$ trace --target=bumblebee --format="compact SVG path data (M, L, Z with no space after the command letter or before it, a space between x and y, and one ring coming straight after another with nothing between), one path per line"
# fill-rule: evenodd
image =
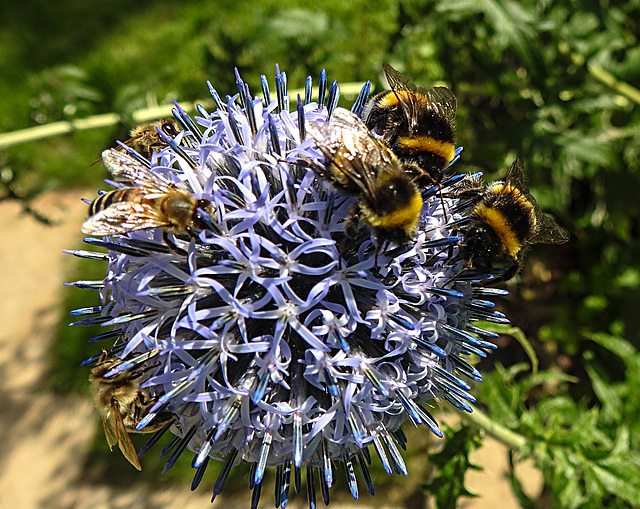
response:
M83 233L98 235L106 235L123 234L138 230L161 227L166 241L170 247L177 248L167 237L168 233L176 234L185 233L193 236L195 231L207 228L214 229L215 225L211 224L212 203L208 200L196 198L192 193L156 175L130 155L111 149L102 153L103 162L117 181L135 185L113 190L102 195L92 202L89 208L89 217L82 226Z
M130 432L143 433L151 433L160 429L170 421L175 419L174 415L169 412L160 412L153 422L142 431L138 431L134 428L147 414L157 400L146 391L140 388L140 378L144 375L145 369L136 369L134 365L139 364L157 354L157 349L148 355L144 354L133 362L134 367L122 371L112 376L106 377L109 372L124 362L118 358L108 358L105 350L98 363L92 370L90 378L94 400L97 408L101 412L106 438L111 450L117 444L125 457L136 469L141 470L141 466L134 446L129 435Z
M463 231L461 247L457 259L467 259L470 267L492 270L497 263L506 266L499 276L499 280L508 280L515 276L521 266L524 253L529 246L539 243L554 244L561 244L569 241L569 233L561 227L549 216L542 213L533 196L528 192L529 186L523 167L523 159L517 158L511 166L504 180L490 184L480 193L480 179L463 180L458 189L458 197L468 198L468 223Z
M363 110L362 117L369 129L387 145L402 162L416 164L408 170L419 169L415 179L421 187L427 187L442 182L444 169L452 162L456 154L454 136L457 101L452 91L445 87L436 87L429 89L418 87L407 77L396 70L389 64L382 65L391 90L382 92L374 96Z
M329 182L338 190L357 199L350 210L345 229L346 238L356 237L358 220L362 221L372 229L378 243L377 250L386 240L401 245L410 242L415 234L423 204L422 196L416 184L410 177L405 164L400 161L387 146L375 138L364 123L354 113L342 108L337 108L329 122L307 122L307 131L326 160L324 165L311 165L318 175Z
M179 132L179 128L177 122L173 119L168 118L157 121L142 123L130 131L130 138L123 143L132 148L145 158L150 159L152 154L158 152L167 146L167 144L156 130L159 129L167 135L174 139Z

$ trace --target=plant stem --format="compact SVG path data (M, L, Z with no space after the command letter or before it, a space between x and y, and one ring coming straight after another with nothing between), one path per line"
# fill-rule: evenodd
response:
M473 413L461 412L462 419L467 423L482 429L489 435L508 447L515 450L521 450L526 444L526 438L493 421L485 414L477 408L472 406Z

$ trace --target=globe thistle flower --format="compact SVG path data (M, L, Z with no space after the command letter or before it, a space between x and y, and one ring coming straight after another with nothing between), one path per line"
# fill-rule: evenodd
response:
M469 413L474 399L464 378L479 381L482 375L466 360L470 354L485 356L495 335L474 325L477 320L506 323L505 316L495 311L485 297L503 292L481 287L490 275L468 268L457 258L459 238L452 232L465 221L463 208L440 192L462 179L459 175L422 192L424 203L414 243L403 247L384 245L379 251L369 229L363 224L352 241L344 244L344 223L355 198L338 194L304 161L323 161L320 151L306 134L305 122L330 120L339 98L337 82L328 87L325 73L321 74L316 102L312 101L312 80L308 77L304 97L291 112L285 72L276 72L275 98L271 99L267 78L262 76L263 99L252 99L248 87L236 72L238 93L224 99L210 86L216 109L212 114L200 106L194 118L177 106L173 113L183 129L173 140L160 132L167 146L148 161L127 150L153 173L211 203L204 226L191 236L173 234L171 246L164 242L162 228L143 229L105 238L84 238L88 245L106 248L106 253L82 250L68 251L78 256L107 261L107 273L103 281L76 281L71 286L98 289L103 305L75 311L77 315L94 314L74 324L101 324L112 329L91 341L116 341L105 355L124 360L103 376L109 377L129 370L137 374L139 386L154 402L134 425L140 432L168 413L175 417L151 438L141 455L168 429L176 436L163 451L169 469L186 448L193 450L194 490L199 484L211 459L225 461L213 491L213 499L221 492L230 469L242 461L251 463L252 508L257 506L266 467L276 468L276 506L286 507L293 473L294 489L299 492L304 469L309 506L315 507L317 486L326 504L336 473L335 463L343 463L352 495L358 498L356 463L369 493L374 491L368 469L373 449L387 473L408 474L399 449L406 445L401 426L407 419L442 438L438 424L428 411L429 401L440 398ZM352 108L359 114L368 95L367 83ZM100 353L84 363L93 366L101 357Z

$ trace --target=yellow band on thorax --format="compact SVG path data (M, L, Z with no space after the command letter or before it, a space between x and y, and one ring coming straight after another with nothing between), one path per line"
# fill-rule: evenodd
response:
M487 225L491 227L500 239L504 251L514 259L522 247L522 243L513 230L504 214L497 209L481 205L475 209L474 213L482 218Z
M452 160L455 154L455 149L454 144L448 141L438 140L426 135L413 135L415 136L398 137L396 144L398 148L412 152L429 152L437 155L443 158L448 164Z

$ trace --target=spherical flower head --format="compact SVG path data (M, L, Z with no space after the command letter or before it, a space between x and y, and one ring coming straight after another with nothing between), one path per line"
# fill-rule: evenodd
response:
M257 502L266 467L276 467L276 503L286 506L292 469L298 489L302 467L306 469L307 495L314 505L318 481L325 502L334 479L334 461L344 462L351 492L358 497L354 465L357 461L369 492L374 492L367 467L372 447L388 473L408 474L397 445L404 447L403 421L426 425L436 436L443 436L426 406L437 397L471 412L469 386L460 376L481 381L481 374L464 359L471 354L485 356L493 334L473 325L474 320L506 321L483 296L497 293L482 288L483 273L464 269L463 261L456 261L458 242L453 225L463 217L455 211L456 200L442 197L448 183L421 190L424 202L415 238L409 245L379 244L369 228L361 223L354 238L345 239L345 223L356 198L339 192L313 168L324 161L314 141L306 135L306 122L329 122L340 95L336 82L329 88L323 71L317 101L313 102L310 77L295 110L290 112L285 72L276 72L276 98L271 100L266 78L262 76L263 99L252 99L248 87L236 73L239 93L223 101L211 86L217 110L192 117L177 107L174 114L184 130L150 161L150 172L211 205L194 211L194 227L188 235L151 227L104 239L84 239L90 244L108 248L105 254L77 250L74 254L109 261L104 282L76 282L76 286L99 288L103 306L92 309L101 315L77 321L114 327L94 340L118 339L107 355L125 360L113 373L131 370L139 377L140 389L152 402L135 427L142 432L160 415L173 414L171 431L177 436L167 469L187 447L194 452L195 490L211 458L226 461L214 490L214 497L221 491L230 468L242 461L250 462L254 506ZM368 84L353 106L359 114L368 94Z

